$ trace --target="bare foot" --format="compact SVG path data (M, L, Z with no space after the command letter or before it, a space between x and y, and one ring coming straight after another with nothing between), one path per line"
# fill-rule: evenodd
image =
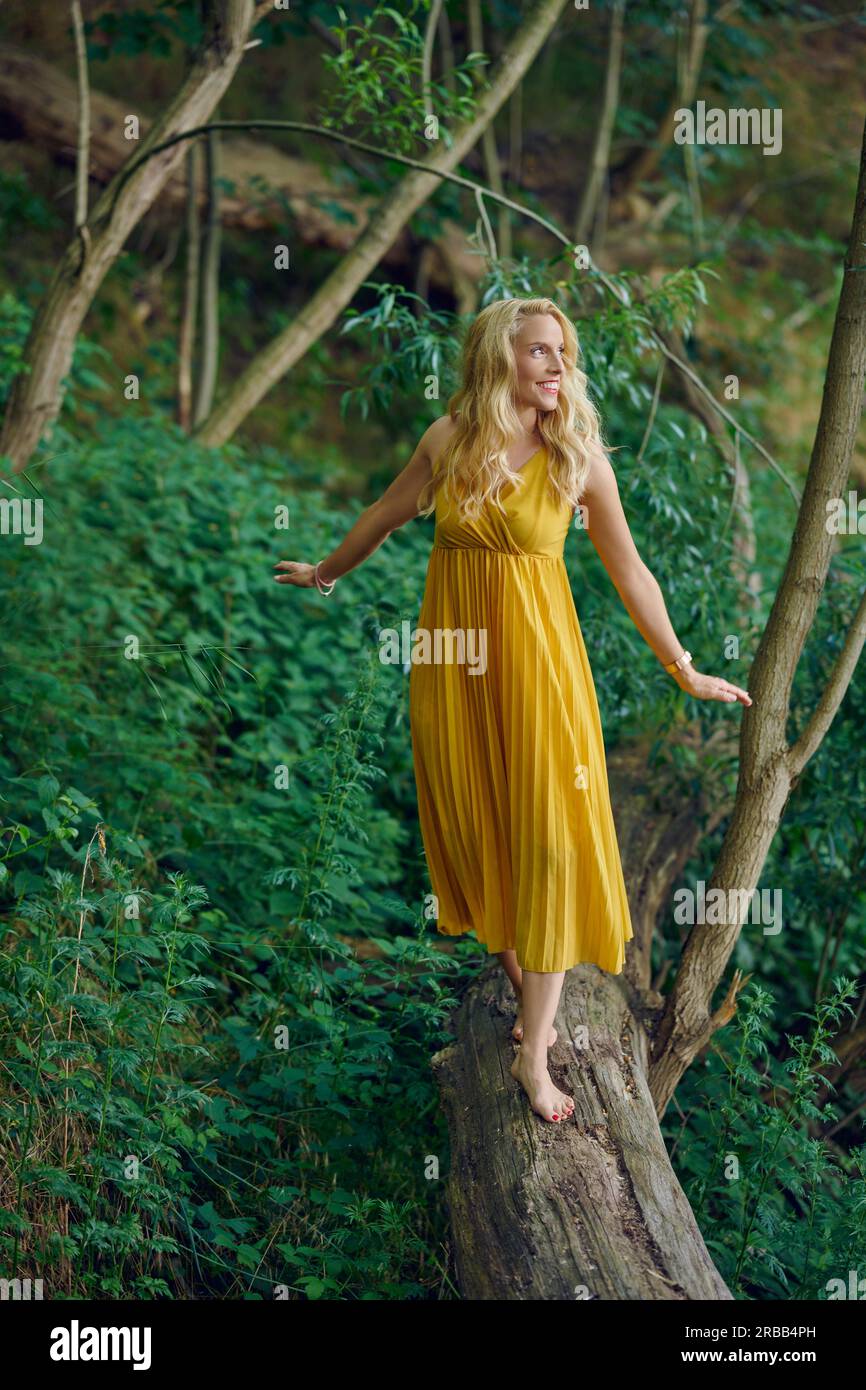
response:
M518 1010L517 1020L512 1030L512 1037L520 1043L523 1039L524 1027L523 1010L521 1005ZM558 1035L556 1029L552 1027L550 1028L547 1046L552 1047L555 1043Z
M544 1119L554 1122L559 1122L570 1117L574 1110L574 1099L555 1088L545 1065L535 1066L521 1049L511 1066L511 1074L520 1083L527 1095L533 1110Z

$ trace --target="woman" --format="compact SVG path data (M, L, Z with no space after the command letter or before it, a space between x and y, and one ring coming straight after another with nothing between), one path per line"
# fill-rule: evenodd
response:
M537 1115L556 1123L572 1114L575 1102L552 1084L546 1050L557 1039L553 1025L566 969L585 961L620 974L626 942L633 936L611 808L597 698L562 555L571 520L578 515L639 632L682 689L697 697L751 705L749 694L726 680L697 673L673 630L658 584L636 551L590 399L574 326L550 299L503 300L488 305L472 323L464 349L463 382L445 414L428 427L407 467L359 519L339 546L316 565L280 560L276 581L331 592L336 581L367 558L397 527L435 509L435 530L417 636L437 638L415 648L410 680L410 717L420 824L441 934L455 935L471 930L501 961L521 1006L512 1036L522 1043L511 1069Z

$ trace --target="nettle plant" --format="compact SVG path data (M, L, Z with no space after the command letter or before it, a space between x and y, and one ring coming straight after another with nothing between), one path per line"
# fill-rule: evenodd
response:
M270 929L246 925L178 871L159 873L145 835L128 835L104 818L91 798L48 772L4 778L3 796L19 813L2 824L2 906L8 924L0 966L5 1034L2 1261L17 1272L37 1268L57 1295L109 1297L271 1296L278 1285L292 1297L425 1296L428 1276L438 1284L445 1276L428 1254L442 1236L441 1190L424 1181L425 1158L431 1150L447 1163L428 1063L452 1006L456 964L427 938L417 913L384 893L355 851L370 838L370 789L383 775L373 762L390 705L376 688L387 673L371 660L335 715L322 720L319 745L296 768L284 810L293 863L247 883L252 920L273 913Z
M826 1097L835 1090L818 1067L831 1068L839 1061L832 1044L847 1016L855 1014L850 1001L858 993L855 980L840 976L825 999L803 1015L799 1031L786 1035L784 1051L772 1033L773 994L757 983L742 993L734 1020L686 1076L677 1093L678 1119L668 1118L663 1125L671 1156L717 1267L736 1297L793 1300L826 1298L833 1279L866 1262L866 1157L861 1150L847 1153L832 1142L833 1125L840 1113Z
M141 848L98 820L86 844L73 847L98 810L84 794L49 775L14 780L17 803L33 813L31 824L18 819L2 825L6 928L1 964L5 1056L3 1262L16 1272L38 1266L54 1297L88 1292L129 1297L128 1279L141 1297L169 1291L160 1269L161 1257L175 1253L177 1202L190 1185L181 1151L201 1151L214 1131L202 1123L204 1097L186 1078L206 1053L195 1018L196 1005L213 985L199 968L208 946L193 924L207 896L179 874L169 874L165 893L146 891L125 862L109 852L107 840L121 840L127 859L141 860ZM66 867L50 863L60 851Z

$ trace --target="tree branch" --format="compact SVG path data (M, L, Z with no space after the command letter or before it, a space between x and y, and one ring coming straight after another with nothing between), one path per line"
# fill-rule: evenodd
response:
M180 142L197 137L212 130L289 130L316 136L362 150L380 159L390 160L468 189L478 197L487 197L517 212L545 229L565 247L572 248L572 242L557 225L534 210L469 178L431 163L405 155L383 150L368 143L332 130L307 123L267 118L260 119L210 122L179 133L136 157L136 161L122 171L124 179L130 177L138 166L152 156ZM723 407L694 370L671 349L660 332L648 324L648 331L661 352L682 372L713 408L735 431L762 455L798 503L801 496L796 486L770 452ZM610 295L621 304L628 303L605 273L593 261L590 255L591 268Z
M864 590L856 613L847 632L843 647L837 658L814 711L805 729L790 749L788 762L794 779L799 777L805 764L810 760L828 731L849 685L866 641L866 590Z

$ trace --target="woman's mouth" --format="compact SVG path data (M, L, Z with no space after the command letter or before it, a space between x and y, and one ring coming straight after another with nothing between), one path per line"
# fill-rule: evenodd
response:
M559 382L556 380L550 380L537 383L538 386L549 395L553 396L557 395L559 388Z

